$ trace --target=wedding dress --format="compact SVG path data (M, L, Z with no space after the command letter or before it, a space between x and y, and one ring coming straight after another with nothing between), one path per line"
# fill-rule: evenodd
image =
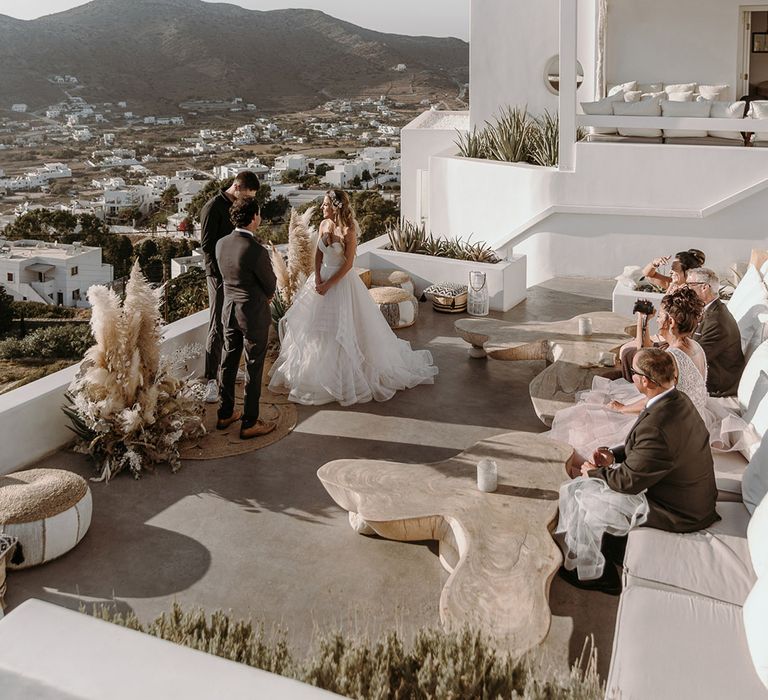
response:
M317 405L336 401L342 405L389 400L397 391L432 382L438 371L428 350L411 350L410 343L398 338L390 328L362 281L353 269L321 296L315 290L315 275L311 276L297 295L288 311L279 324L281 351L271 370L270 391L288 394L290 400L302 404ZM341 268L345 261L343 245L337 241L327 244L321 235L318 241L318 248L322 254L321 279L326 281Z

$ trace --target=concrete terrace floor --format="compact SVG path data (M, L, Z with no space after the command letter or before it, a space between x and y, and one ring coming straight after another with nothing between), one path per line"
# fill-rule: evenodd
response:
M545 428L534 413L526 390L530 381L543 367L542 362L505 362L469 359L466 344L453 334L453 316L438 314L424 303L416 326L399 333L417 348L430 348L441 371L435 384L398 393L390 402L352 406L299 407L299 425L287 438L267 448L240 457L188 462L176 475L162 468L138 481L122 475L108 484L93 483L94 513L90 531L78 547L60 559L29 570L9 572L7 602L10 610L32 596L76 609L83 603L104 602L149 621L177 601L185 607L231 610L235 616L263 621L267 630L280 625L297 651L306 651L318 630L372 635L395 628L409 637L422 626L439 626L438 599L447 575L438 562L436 542L402 543L356 535L348 525L347 516L326 493L315 474L326 461L341 458L375 458L409 462L445 460L487 436L510 430L542 432ZM602 677L607 676L618 598L574 589L556 577L551 587L552 630L545 644L548 659L560 666L579 657L585 637L594 634ZM612 281L559 278L530 289L528 299L502 316L510 320L558 320L589 311L609 310ZM85 457L64 450L36 466L68 468L87 477L93 474Z

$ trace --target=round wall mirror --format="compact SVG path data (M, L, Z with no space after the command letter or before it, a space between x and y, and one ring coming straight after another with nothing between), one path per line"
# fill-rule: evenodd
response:
M559 59L559 55L554 55L547 61L544 73L545 85L550 92L555 95L559 94L560 72ZM578 89L582 84L584 80L584 72L580 62L577 61L576 69L577 77L576 85Z

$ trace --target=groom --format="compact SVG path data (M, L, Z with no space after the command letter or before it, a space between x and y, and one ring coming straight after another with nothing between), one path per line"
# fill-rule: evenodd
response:
M276 289L276 280L267 251L254 235L261 223L258 202L253 198L247 198L237 201L231 208L230 217L236 229L218 241L215 252L223 282L224 301L222 315L224 350L220 371L221 399L218 415L217 429L223 430L241 419L240 439L249 439L264 435L275 429L275 424L259 420L259 407L264 361L266 356L269 330L271 323L270 301ZM244 407L242 412L235 410L235 385L237 372L243 350L246 358L246 378L244 392Z

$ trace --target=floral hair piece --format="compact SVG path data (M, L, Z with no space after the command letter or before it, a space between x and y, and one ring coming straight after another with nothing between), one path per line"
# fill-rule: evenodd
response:
M328 191L328 195L330 202L335 209L341 209L343 205L342 201L340 199L333 190Z

